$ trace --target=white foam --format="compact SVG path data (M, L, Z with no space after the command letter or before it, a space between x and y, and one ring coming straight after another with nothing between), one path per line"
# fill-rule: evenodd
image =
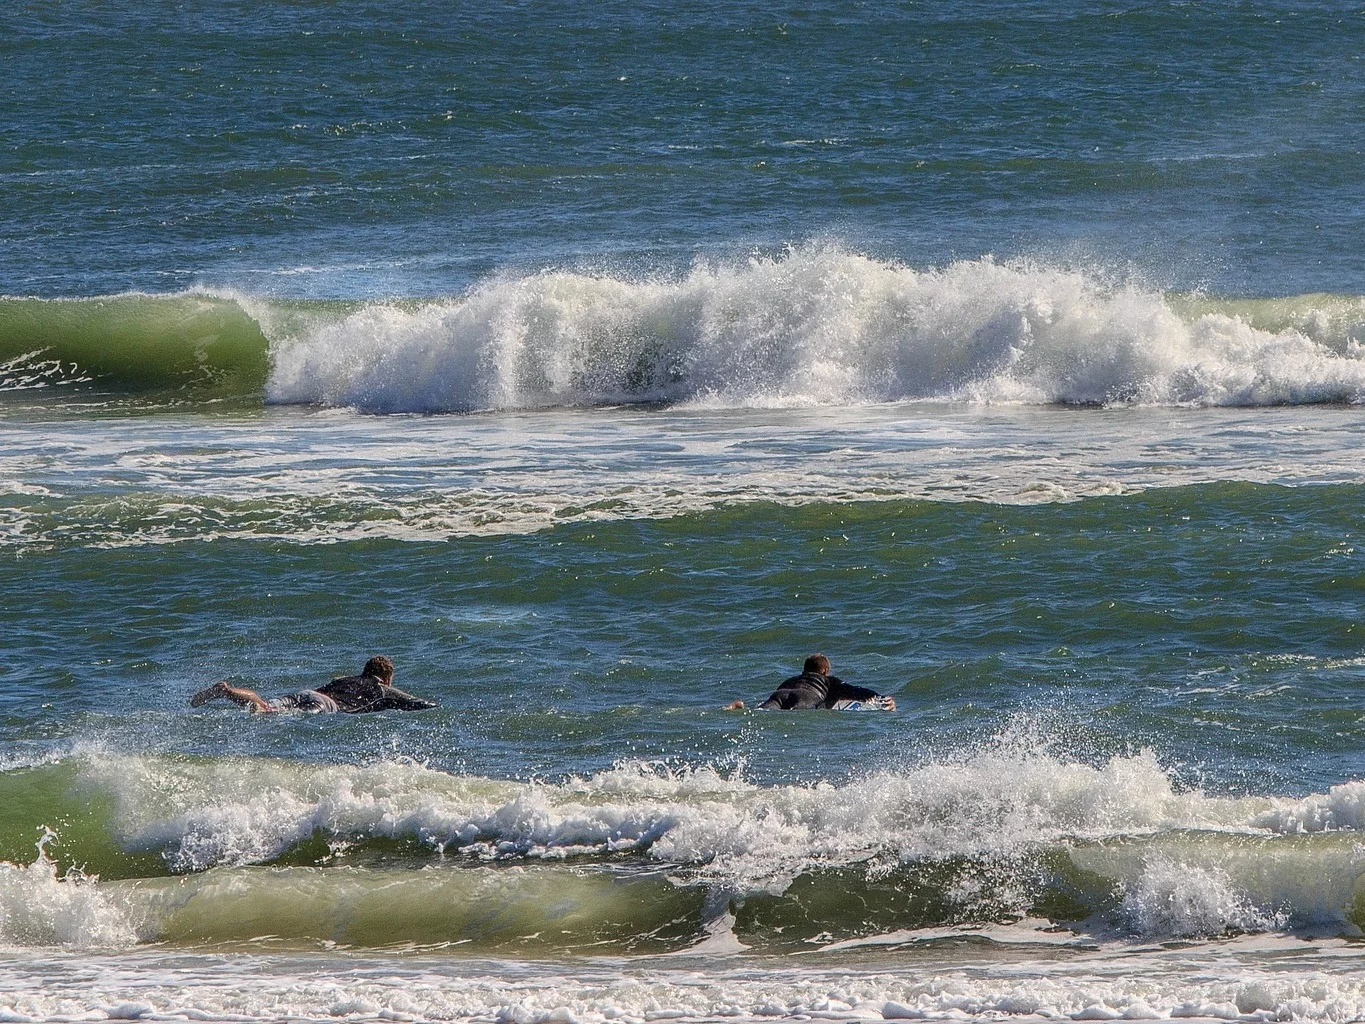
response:
M334 835L412 835L483 857L524 856L559 858L577 853L639 850L668 863L709 865L713 871L760 877L818 863L843 864L888 851L909 857L997 852L1063 836L1092 837L1178 827L1247 823L1244 802L1209 799L1197 793L1177 794L1150 752L1112 760L1099 768L1001 749L958 764L936 764L903 773L883 773L837 790L831 785L761 787L706 767L681 770L633 762L585 779L556 784L519 783L449 775L417 765L326 766L264 760L183 761L143 757L95 758L88 774L112 788L119 802L119 827L132 847L166 846L171 863L184 870L265 860L319 829Z
M41 349L13 356L7 359L0 359L0 392L32 390L66 386L90 382L94 377L71 372L76 369L73 365L63 363L60 359L46 358L46 350Z
M785 504L913 499L1027 504L1227 480L1296 484L1356 481L1365 473L1365 450L1357 442L1358 414L1346 409L1219 410L1074 414L1019 407L990 410L897 404L764 412L673 410L562 411L453 417L380 417L283 409L244 419L110 418L95 432L79 420L10 423L0 459L0 477L49 492L15 497L0 508L0 544L8 549L74 543L102 547L230 538L316 543L384 538L425 541L464 536L530 532L563 524L680 515L753 501Z
M928 399L977 402L1239 405L1357 401L1365 392L1365 360L1351 336L1315 341L1314 318L1306 313L1282 330L1266 330L1220 311L1182 318L1160 293L1074 271L981 259L923 271L830 246L806 246L779 257L699 266L679 278L633 279L559 271L486 280L461 298L416 304L369 304L336 322L277 315L267 303L236 295L272 340L269 401L354 407L380 413L613 404L642 401L761 408Z
M342 838L360 835L415 836L471 856L560 858L587 852L639 851L666 863L693 865L729 881L762 887L810 867L965 855L1006 853L1057 840L1150 832L1167 827L1246 826L1248 803L1177 793L1150 751L1097 766L1060 760L1006 744L963 761L879 774L838 789L828 784L762 787L707 767L679 770L635 761L588 778L553 785L452 776L417 765L317 766L266 760L185 761L144 757L95 757L89 776L114 790L119 806L119 827L128 846L164 848L173 867L183 870L267 860L318 830Z
M949 864L941 892L964 920L1006 919L1027 914L1036 895L1037 852L1064 850L1078 869L1111 881L1123 898L1119 916L1133 934L1157 936L1214 935L1306 925L1349 931L1356 884L1365 867L1357 829L1344 823L1359 794L1355 784L1309 798L1225 797L1178 789L1150 751L1087 764L1052 753L1024 728L957 760L877 773L846 784L760 786L706 766L684 769L634 762L589 777L537 784L448 774L409 762L351 766L240 758L202 759L97 753L83 755L84 784L109 790L115 801L115 838L128 849L162 851L170 867L183 872L266 862L319 833L339 848L368 837L417 838L449 856L486 861L558 861L571 856L628 852L673 868L682 884L706 884L726 898L784 891L794 878L814 870L839 869L874 880L907 864ZM75 872L61 878L42 852L31 866L0 865L0 940L19 945L110 945L156 936L170 913L199 888L101 886ZM718 904L712 947L736 946ZM1332 833L1305 838L1305 820Z
M58 946L90 948L127 946L136 941L137 936L124 911L97 886L97 878L71 868L64 876L57 875L56 864L47 856L46 847L57 838L49 830L37 845L38 855L30 865L16 865L0 860L0 946Z
M1219 867L1195 865L1160 856L1147 861L1138 877L1124 885L1122 909L1138 935L1198 936L1216 935L1231 931L1255 932L1283 928L1286 916L1266 913L1254 906L1226 872Z
M1027 887L1010 882L1010 860L1046 846L1069 844L1083 865L1127 884L1129 916L1139 929L1182 930L1245 928L1273 921L1273 901L1286 899L1312 920L1339 920L1363 865L1348 843L1249 851L1239 859L1235 885L1216 871L1237 852L1225 842L1202 846L1183 837L1191 833L1240 836L1293 835L1303 827L1302 808L1326 799L1231 798L1179 791L1149 750L1092 765L1054 756L1021 734L961 760L879 773L837 788L829 784L760 786L705 766L681 770L636 762L561 784L513 782L451 775L409 763L343 767L254 759L198 761L140 756L94 756L88 763L89 781L113 790L121 842L132 848L162 850L174 870L266 862L319 831L341 843L365 836L416 837L452 855L483 859L533 858L543 860L627 851L688 869L691 878L723 883L734 891L781 891L797 874L814 869L845 866L876 874L906 863L955 857L984 858L999 870L962 874L949 896L965 907L1008 914L1028 909ZM1172 857L1199 884L1186 892L1154 856ZM1153 847L1094 843L1113 837L1160 839ZM1337 878L1334 888L1313 881L1315 866Z
M149 954L115 961L87 958L71 973L13 962L0 967L0 1012L7 1019L103 1019L121 1012L144 1019L235 1020L435 1020L551 1024L633 1024L678 1018L695 1021L796 1019L871 1020L997 1020L1007 1017L1083 1020L1156 1019L1348 1021L1365 1016L1365 980L1352 964L1315 956L1311 947L1297 950L1292 967L1229 946L1201 959L1151 956L1141 960L1103 955L962 968L929 960L871 973L828 965L709 961L690 966L653 963L572 965L384 959L242 958L230 961L182 955L168 962Z
M1330 788L1326 794L1313 794L1300 799L1282 799L1273 801L1269 807L1254 816L1249 823L1254 826L1285 834L1340 830L1365 831L1365 781L1351 781Z

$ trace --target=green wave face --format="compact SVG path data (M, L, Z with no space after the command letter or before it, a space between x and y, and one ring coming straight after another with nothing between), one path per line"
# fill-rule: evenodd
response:
M234 300L190 293L178 296L126 295L88 299L50 300L19 298L0 298L0 391L31 390L53 388L124 392L135 394L181 392L197 400L231 397L259 400L269 371L268 342L258 323Z
M103 886L106 897L120 908L140 939L189 945L242 943L268 936L277 943L298 946L329 942L358 947L463 945L474 951L526 954L680 951L719 936L757 951L792 952L946 926L965 930L991 919L980 905L970 912L953 896L952 886L995 872L995 897L1016 886L1026 868L1017 862L1007 871L976 859L908 867L874 879L861 869L813 872L796 877L785 891L745 893L686 879L685 875L599 864L472 866L436 862L420 867L335 865L218 869L191 877L130 880ZM1111 888L1101 882L1085 892L1058 879L1056 891L1038 888L1038 906L1073 910L1081 919L1113 905ZM1050 858L1030 860L1026 871L1044 876ZM1000 919L1019 915L993 908Z
M107 886L108 899L122 907L140 938L185 945L229 945L268 937L289 946L335 943L355 947L462 945L477 950L536 955L568 951L665 952L695 943L701 924L703 892L675 886L662 877L634 879L597 871L553 867L467 868L432 866L428 868L285 867L224 870L187 878L138 880Z
M1274 335L1298 333L1336 352L1347 352L1353 343L1365 342L1365 296L1310 293L1301 295L1269 298L1232 298L1198 294L1173 295L1168 300L1173 310L1189 323L1205 316L1219 316L1241 321L1250 327Z
M996 925L1041 920L1082 940L1088 937L1194 938L1300 928L1356 934L1363 919L1359 864L1352 864L1352 844L1337 836L1255 838L1194 834L1113 841L1104 848L1053 844L1027 853L920 860L887 871L861 866L803 871L782 885L748 892L676 867L664 870L618 859L587 858L567 863L475 863L431 853L421 859L380 843L332 854L298 847L272 865L220 868L189 875L93 880L93 876L0 865L0 890L18 888L8 876L26 875L27 909L9 914L4 938L36 945L96 945L159 942L182 946L230 946L267 940L289 949L338 944L355 948L465 946L467 952L540 956L567 953L666 953L718 940L760 952L788 952L977 939ZM65 935L42 913L60 894L63 903L84 902L85 919L107 919L103 933Z

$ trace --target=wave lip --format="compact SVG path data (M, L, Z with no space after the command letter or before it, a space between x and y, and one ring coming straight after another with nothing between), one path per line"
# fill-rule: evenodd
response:
M482 859L525 857L554 860L582 854L643 853L662 863L695 866L759 883L807 867L840 867L881 855L899 863L950 856L1004 853L1045 843L1197 831L1289 836L1365 829L1359 814L1365 782L1352 782L1306 798L1219 797L1177 789L1150 751L1112 758L1098 767L1021 748L1026 740L1010 737L964 760L874 775L846 786L757 785L707 766L679 768L631 761L599 774L551 785L452 775L416 764L309 765L286 761L98 755L83 763L85 784L109 788L118 806L115 828L130 849L161 848L173 869L186 871L267 861L319 830L338 837L412 837L443 850L465 852Z
M93 757L83 770L89 784L110 788L118 805L116 827L126 847L161 850L174 871L267 862L319 831L342 840L360 837L411 837L447 852L488 860L519 858L550 860L628 852L668 865L687 865L710 877L762 891L804 870L866 863L896 864L955 856L999 855L1063 840L1087 840L1184 828L1248 828L1248 819L1274 806L1266 798L1226 799L1177 792L1151 752L1113 759L1098 768L1020 749L1023 740L1009 739L960 763L932 764L904 772L885 772L842 787L785 785L765 788L707 766L680 769L632 761L593 776L550 785L448 775L419 765L313 766L274 760L195 760L147 757Z

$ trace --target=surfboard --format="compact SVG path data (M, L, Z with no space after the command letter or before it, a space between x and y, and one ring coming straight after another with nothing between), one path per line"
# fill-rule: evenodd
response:
M831 706L832 710L848 711L863 710L891 710L893 706L889 698L881 695L864 700L843 700L837 701Z

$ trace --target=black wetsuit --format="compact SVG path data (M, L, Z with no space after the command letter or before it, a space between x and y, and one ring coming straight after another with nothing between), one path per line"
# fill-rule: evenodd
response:
M832 708L836 702L843 700L869 700L880 695L870 689L845 683L839 678L812 672L805 672L787 679L758 708L788 710Z
M316 692L324 695L336 703L340 711L347 713L366 713L392 709L399 710L420 710L438 707L436 703L416 697L392 686L382 683L377 677L363 675L339 677L317 688Z

